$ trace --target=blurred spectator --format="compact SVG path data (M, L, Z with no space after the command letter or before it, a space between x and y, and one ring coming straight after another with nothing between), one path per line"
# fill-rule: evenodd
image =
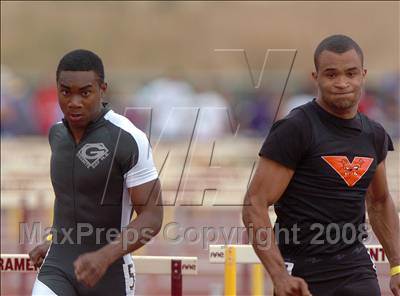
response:
M33 96L33 100L32 105L33 115L36 121L38 133L43 135L47 135L49 130L51 126L62 118L62 113L58 105L57 92L56 84L54 80L49 78L43 81L39 86Z
M193 107L200 107L200 112L197 133L199 139L204 139L208 137L212 137L221 136L226 133L231 131L232 126L231 126L233 118L228 104L226 100L222 95L215 91L211 90L199 90L199 92L193 95Z
M245 135L252 136L264 136L271 126L276 106L274 98L276 96L261 89L255 89L254 91L248 92L239 92L236 97L236 102L234 108L240 124L240 132Z
M150 82L144 86L134 95L133 102L133 106L138 107L148 107L152 108L152 131L157 138L160 135L168 121L168 128L163 132L163 137L170 138L177 138L182 137L184 133L187 129L186 125L188 118L184 118L187 112L180 112L180 116L170 116L173 115L171 111L173 107L191 107L194 105L193 96L193 89L190 84L184 81L172 78L159 78Z
M385 112L388 118L386 119L387 123L386 126L388 130L392 137L399 138L400 136L400 76L400 72L392 73L384 75L380 81L379 85L387 97L385 107Z
M178 79L169 77L155 79L144 86L134 95L133 101L133 105L137 107L152 107L152 132L156 139L163 132L163 138L172 139L177 139L190 136L192 133L197 111L191 108L201 108L197 123L197 132L200 139L209 136L216 136L221 135L228 130L229 122L228 112L229 106L224 97L213 90L198 89L197 92L188 82ZM190 108L187 110L183 109L172 112L173 108ZM140 124L142 128L144 124Z
M198 107L202 110L198 119L198 130L200 138L205 138L209 136L219 136L229 132L230 127L236 128L236 122L240 124L240 134L246 136L255 136L264 137L272 124L279 101L280 95L272 92L274 90L237 88L237 84L233 81L224 86L225 95L210 86L195 89L185 80L170 75L152 80L139 89L130 100L129 105L140 108L147 107L152 108L151 118L148 110L125 110L128 117L140 128L145 131L150 130L149 120L152 120L152 136L157 140L167 123L168 127L163 134L164 139L181 139L191 135L196 114L196 110L191 109ZM56 86L52 78L43 80L32 94L28 84L7 67L2 64L1 69L1 136L7 136L36 134L47 135L49 128L63 117L58 105ZM371 118L381 123L393 138L400 138L399 115L399 90L400 84L399 73L386 74L379 80L368 83L359 106L359 110ZM316 96L314 86L308 81L296 82L300 86L293 91L293 95L286 99L286 93L279 109L278 119L284 117L294 108L309 101ZM173 107L178 108L187 108L174 113L170 113ZM204 84L205 78L196 80L196 84ZM118 99L112 105L118 105ZM233 125L229 127L229 119Z
M30 107L30 102L29 89L25 82L14 73L10 69L4 65L1 65L1 136L10 136L31 134L35 132Z
M364 92L361 98L359 106L359 111L367 115L372 113L375 108L377 108L376 100L376 96L374 95L372 91L368 91L368 90Z

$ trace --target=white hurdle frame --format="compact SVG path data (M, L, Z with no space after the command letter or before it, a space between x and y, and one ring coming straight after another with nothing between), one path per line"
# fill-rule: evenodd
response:
M168 256L132 256L135 266L135 274L146 274L171 275L171 295L176 296L182 296L182 275L198 275L198 257ZM33 272L39 270L33 266L28 254L1 254L1 272Z

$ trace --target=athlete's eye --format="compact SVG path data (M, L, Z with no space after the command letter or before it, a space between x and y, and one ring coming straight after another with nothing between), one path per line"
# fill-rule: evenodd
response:
M83 97L88 97L90 95L90 91L84 91L81 93Z
M69 94L68 90L64 90L66 89L62 90L60 91L62 92L60 92L62 96L67 96Z
M357 74L353 72L349 72L348 75L349 77L353 77Z

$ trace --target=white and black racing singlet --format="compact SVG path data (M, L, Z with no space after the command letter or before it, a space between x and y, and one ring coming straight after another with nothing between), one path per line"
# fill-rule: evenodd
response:
M65 238L65 232L72 228L71 235L73 242L78 242L75 233L80 226L82 232L90 232L90 227L98 230L97 243L106 243L106 232L110 229L119 230L128 224L131 218L132 210L128 188L148 182L157 178L158 174L153 162L151 150L147 136L130 122L127 118L116 113L105 106L99 117L89 124L79 144L76 144L65 120L53 126L50 131L49 138L51 149L51 179L55 194L54 217L53 225L56 239L60 241ZM96 243L96 232L91 235L83 235L80 239L81 244ZM85 223L89 224L86 230Z

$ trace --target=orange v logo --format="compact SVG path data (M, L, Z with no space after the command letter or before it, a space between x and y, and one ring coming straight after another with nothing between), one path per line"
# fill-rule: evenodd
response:
M326 162L339 174L349 187L353 187L362 177L368 170L373 161L373 158L363 157L355 157L351 163L346 156L322 156L322 159Z

